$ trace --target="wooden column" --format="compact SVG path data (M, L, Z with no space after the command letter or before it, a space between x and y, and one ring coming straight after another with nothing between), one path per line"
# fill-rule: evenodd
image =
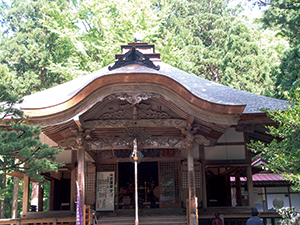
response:
M196 196L195 178L194 163L194 159L192 153L193 149L192 148L188 148L187 151L187 155L188 173L189 191L189 204L190 214L189 216L190 220L189 220L191 225L198 225L197 207Z
M71 171L71 181L70 187L71 185L70 196L70 210L74 212L75 210L76 193L76 177L77 167L76 169L75 165L77 161L77 151L73 150L72 153L72 165L74 165L74 166Z
M240 174L239 171L236 171L235 174L236 191L236 196L237 206L242 206L241 190Z
M22 214L24 215L28 212L29 200L29 194L30 184L30 180L28 176L24 175L23 190L23 201Z
M202 192L203 198L202 196L203 200L203 209L207 209L207 196L206 181L206 174L205 167L205 163L202 163Z
M50 191L49 196L50 194L49 201L49 210L52 211L54 210L54 194L55 180L51 180L50 183Z
M82 205L82 210L84 209L85 199L85 182L84 178L85 170L85 151L81 143L77 151L78 169L78 174L77 172L78 178L78 184L80 192L80 196ZM82 214L83 216L83 211Z
M253 187L252 172L252 168L250 164L248 167L247 165L247 181L248 191L249 205L250 207L254 207L254 198Z
M74 212L75 211L75 207L76 191L76 168L74 168L71 172L71 182L70 180L71 184L70 197L70 210Z
M43 211L43 203L44 187L44 183L39 183L38 198L38 210L39 212Z

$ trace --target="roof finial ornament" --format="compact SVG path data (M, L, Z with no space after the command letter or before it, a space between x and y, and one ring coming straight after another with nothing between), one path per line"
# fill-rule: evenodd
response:
M147 55L145 55L140 51L139 50L144 48L148 49L152 47L147 44L149 43L142 43L142 35L139 33L135 33L134 38L135 43L129 43L127 47L132 48L124 54L117 58L117 60L113 66L109 66L108 69L110 71L127 65L134 64L142 65L159 71L160 67L158 64L157 67L150 59ZM154 45L153 48L153 54L154 52Z

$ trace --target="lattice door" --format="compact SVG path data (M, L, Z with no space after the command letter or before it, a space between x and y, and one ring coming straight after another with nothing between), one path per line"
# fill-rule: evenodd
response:
M85 186L86 204L89 205L93 205L95 202L95 195L96 173L96 169L94 164L92 163L87 163L86 167L85 180Z
M177 162L159 162L159 172L160 192L160 203L162 206L165 205L176 204L180 202L179 189L179 163Z

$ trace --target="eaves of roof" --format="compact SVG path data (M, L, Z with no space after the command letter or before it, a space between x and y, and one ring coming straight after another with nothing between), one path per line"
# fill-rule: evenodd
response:
M108 70L108 66L103 68L85 76L79 77L71 81L25 97L21 107L24 109L36 109L45 108L57 105L67 101L78 94L80 91L94 81L103 77L119 74L127 74L130 76L136 74L152 74L170 78L172 80L178 83L192 94L198 98L213 104L217 104L227 106L244 106L245 108L243 112L245 114L261 113L260 108L267 108L272 110L277 109L283 110L288 105L287 101L280 100L259 95L239 90L213 82L207 80L180 70L162 62L155 63L161 67L159 71L139 65L130 65L111 71Z

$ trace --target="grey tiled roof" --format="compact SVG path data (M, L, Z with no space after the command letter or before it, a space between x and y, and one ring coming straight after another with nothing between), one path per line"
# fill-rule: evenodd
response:
M151 73L169 77L182 85L194 95L204 100L215 103L226 105L247 105L243 113L260 113L259 108L282 109L289 104L287 101L280 100L259 95L239 90L203 79L195 75L187 73L162 62L156 62L155 65L160 65L160 70L158 71L142 66L133 64L111 71L106 67L85 76L80 77L71 81L37 93L24 97L24 101L21 107L24 108L42 108L58 104L68 100L69 99L94 80L100 77L114 74L125 73Z

